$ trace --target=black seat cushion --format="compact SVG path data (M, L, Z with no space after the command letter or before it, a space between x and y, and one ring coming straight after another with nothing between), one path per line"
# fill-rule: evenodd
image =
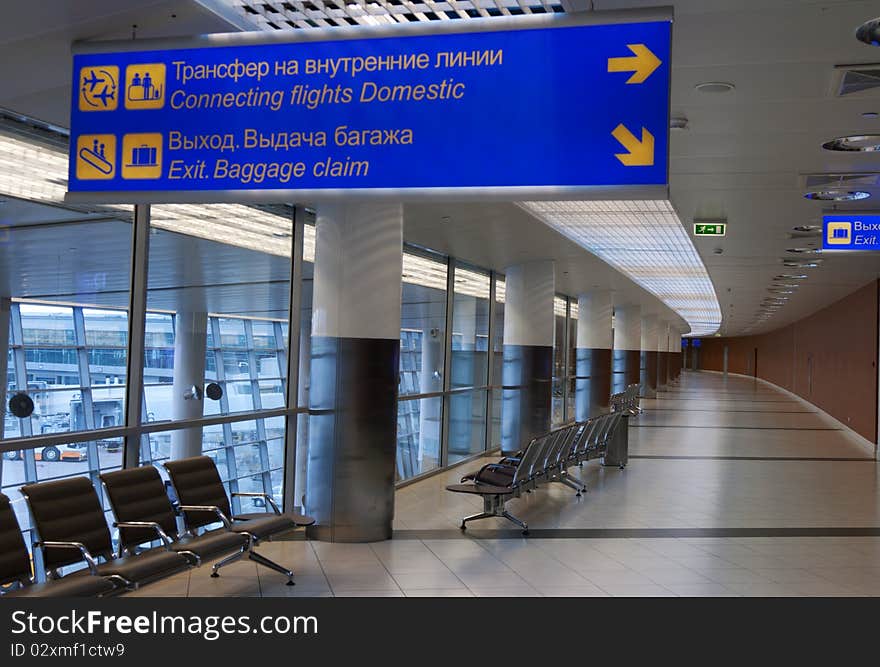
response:
M114 591L115 587L111 581L103 577L89 576L69 576L58 580L53 580L42 583L31 585L21 589L8 593L3 597L71 598L90 598L105 595Z
M174 540L177 533L177 525L172 505L167 495L164 484L157 469L152 466L144 466L101 474L101 478L104 483L116 520L120 522L136 522L141 521L158 523L166 534ZM119 528L120 540L123 547L129 548L158 538L156 531L151 528Z
M183 538L171 546L176 551L190 551L203 560L237 551L247 545L248 539L244 534L223 530L214 530L199 536Z
M101 576L118 575L131 582L137 584L144 583L188 569L190 563L183 555L163 549L154 549L143 553L109 561L98 565L98 571ZM82 571L85 576L89 571Z
M298 526L309 526L315 524L315 519L312 517L291 512L286 512L280 516L285 516L289 518ZM252 513L236 515L233 518L240 521L255 520L279 516L273 512L265 512L261 513Z
M509 487L493 486L491 485L475 483L476 484L466 484L450 485L446 487L446 490L457 493L466 493L484 496L489 495L511 495L512 491Z
M230 505L219 473L213 460L206 455L173 461L168 461L163 464L169 474L180 504L194 506L212 506L219 507L226 517L231 517ZM218 518L214 512L198 511L186 511L184 515L187 528L191 530L218 522Z
M82 542L94 557L112 557L112 547L110 531L101 505L91 481L86 477L74 477L67 479L26 485L20 489L27 499L39 538L44 541ZM82 561L80 552L74 549L46 548L43 552L46 569L53 569Z
M514 467L496 464L487 464L480 470L474 478L475 483L505 487L511 485L517 469Z
M9 498L5 494L0 494L0 584L18 580L28 580L31 574L31 569L29 555L16 517Z
M262 540L280 533L288 532L295 529L297 525L293 519L287 515L263 514L256 518L233 521L232 527L233 531L240 532L245 532L252 535L258 540Z

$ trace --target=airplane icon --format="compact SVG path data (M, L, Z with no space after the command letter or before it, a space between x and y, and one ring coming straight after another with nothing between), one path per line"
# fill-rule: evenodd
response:
M119 70L118 66L83 67L80 78L79 105L79 111L105 111L116 110L118 103L118 94L117 96Z
M83 84L89 86L89 92L93 92L98 84L103 82L106 80L102 77L98 77L96 71L92 69L91 76L83 79Z
M113 91L105 87L98 92L93 94L93 98L100 100L102 106L107 107L108 105L108 99L111 100L115 99L115 95Z

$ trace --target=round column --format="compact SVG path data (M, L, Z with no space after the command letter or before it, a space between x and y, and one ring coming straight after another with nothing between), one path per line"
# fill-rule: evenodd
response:
M611 392L612 348L613 341L612 324L613 305L611 291L603 290L580 295L578 299L578 321L576 347L576 372L575 417L578 422L608 412Z
M673 382L678 380L680 376L682 367L682 356L681 351L682 337L681 332L674 328L670 330L669 341L669 356L670 362L669 377L669 381Z
M507 453L518 451L536 436L551 430L552 364L554 337L554 318L555 270L553 261L548 260L512 266L505 270L506 288L503 343L502 402L502 452Z
M658 322L658 339L657 343L658 355L658 370L657 391L664 391L668 389L670 366L670 360L668 350L669 330L669 326L668 322L662 320Z
M615 306L614 341L612 375L612 393L620 393L629 385L639 383L640 379L641 321L641 308L637 305Z
M316 518L316 525L309 529L309 535L326 541L365 542L391 538L394 498L401 303L403 210L401 204L326 204L317 210L311 343L309 455L307 473L307 513Z
M641 318L640 384L641 388L641 396L647 398L656 398L658 374L658 321L655 315L646 315Z
M174 317L175 339L171 413L173 422L200 418L204 415L203 397L190 395L192 388L203 389L205 381L208 315L203 311L178 311ZM170 456L172 460L199 456L202 452L202 429L198 427L172 431Z

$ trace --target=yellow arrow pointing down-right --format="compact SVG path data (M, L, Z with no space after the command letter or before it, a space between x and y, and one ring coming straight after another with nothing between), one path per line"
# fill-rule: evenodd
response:
M611 135L627 149L628 153L615 154L618 160L626 166L654 166L654 137L646 128L642 127L642 136L640 140L621 123L613 131Z

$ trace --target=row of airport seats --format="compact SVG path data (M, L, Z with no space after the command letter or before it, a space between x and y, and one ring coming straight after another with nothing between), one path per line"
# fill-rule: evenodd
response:
M506 503L547 483L559 483L574 489L578 498L587 489L585 483L570 471L575 467L582 467L585 462L602 457L604 465L614 465L623 470L627 464L626 437L627 419L640 413L638 385L629 385L624 391L611 397L611 412L591 418L583 422L575 422L558 428L532 439L521 451L484 466L478 470L463 476L458 484L446 486L448 491L481 496L484 506L483 511L463 518L460 527L464 531L468 522L489 518L505 518L520 527L524 536L529 534L528 523L507 511Z
M169 497L169 490L155 466L148 466L105 473L100 476L119 532L116 552L101 501L91 481L85 476L28 485L20 488L31 513L36 539L32 548L41 550L48 580L36 584L27 548L9 498L0 493L0 585L12 585L4 597L103 597L135 589L140 586L219 559L212 567L211 577L219 576L219 568L245 557L286 576L292 586L295 573L254 551L260 542L315 522L311 517L282 512L267 493L233 493L232 496L261 496L272 512L234 515L215 462L206 455L164 463L176 502ZM61 568L85 563L87 567L60 577ZM185 529L179 532L177 517L181 517Z

